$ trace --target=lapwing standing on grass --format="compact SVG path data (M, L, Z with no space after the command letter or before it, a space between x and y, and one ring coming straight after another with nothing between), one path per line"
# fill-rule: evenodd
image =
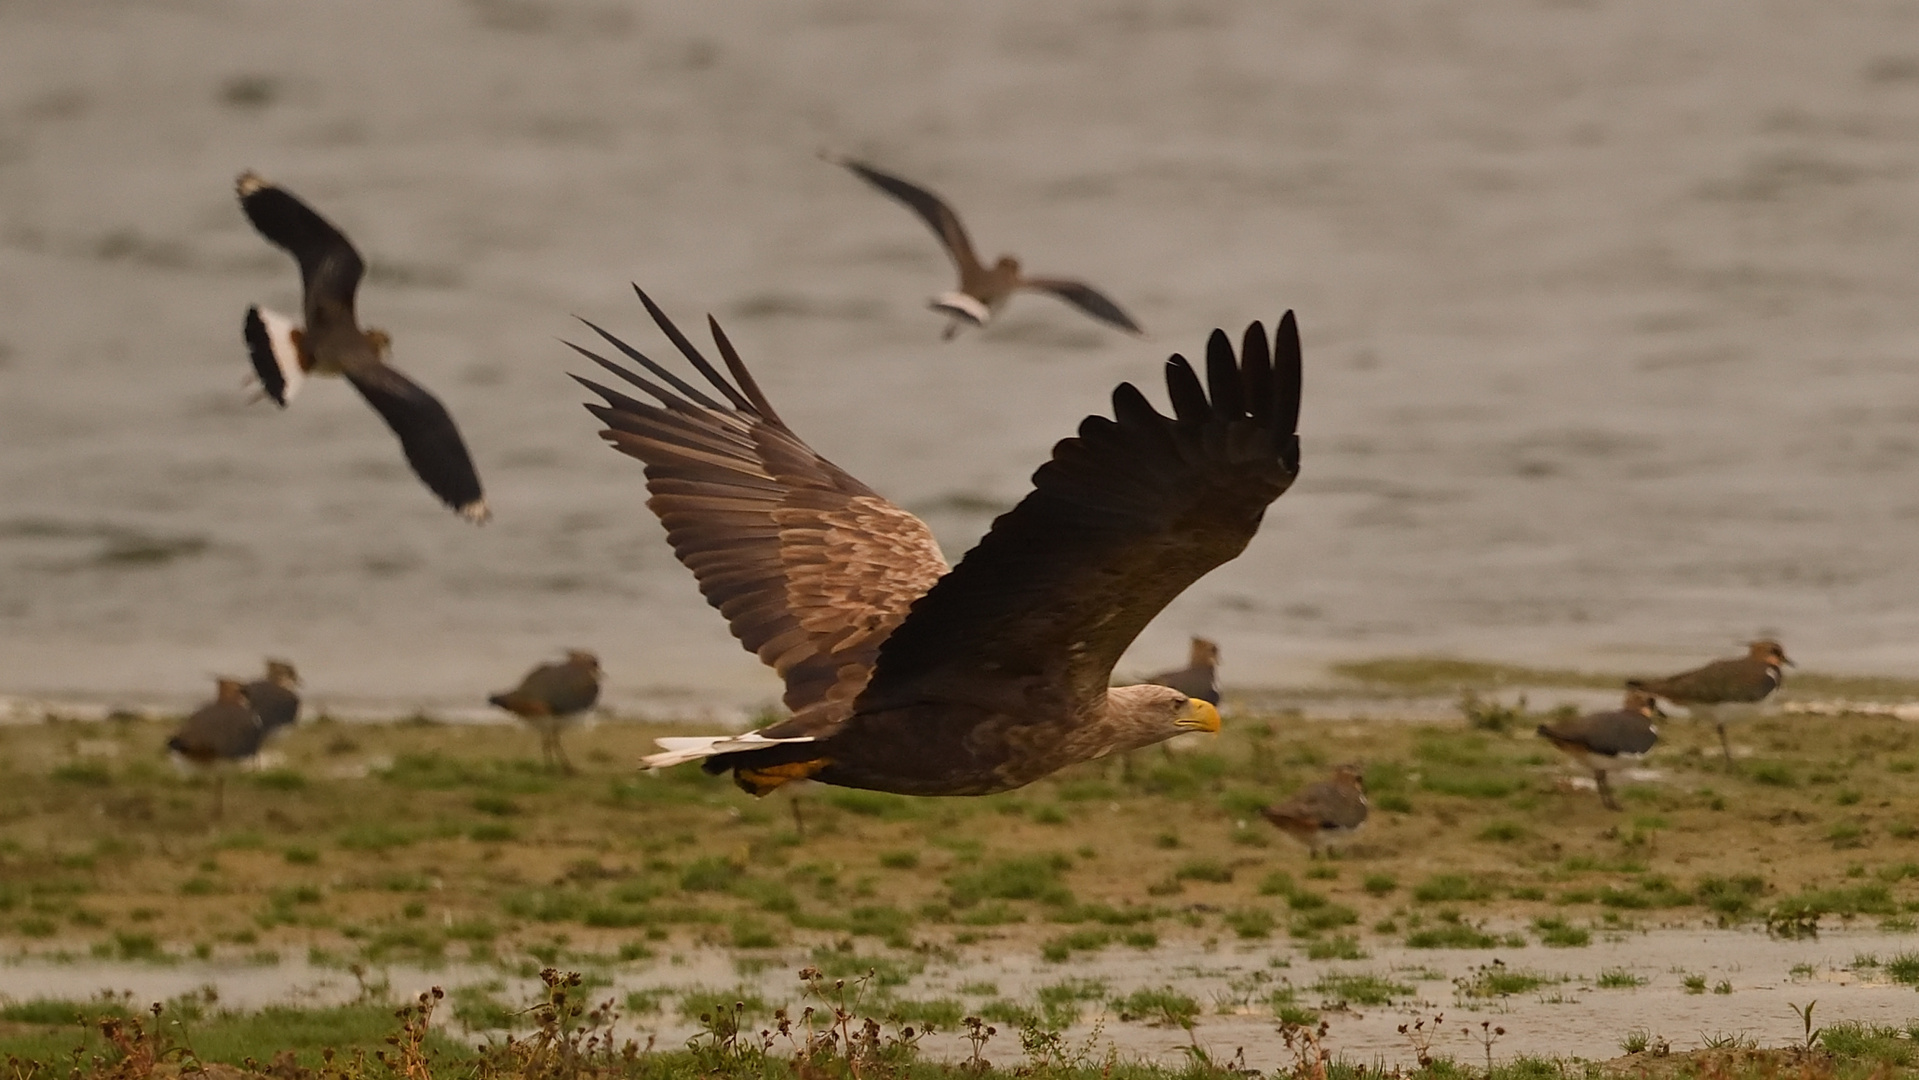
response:
M571 774L575 771L566 757L560 739L561 727L595 705L599 696L602 673L598 659L592 652L569 649L563 662L540 665L527 674L516 688L490 696L489 702L522 718L539 731L544 764L550 767L557 763L564 773Z
M263 394L284 409L309 375L344 376L393 429L414 472L436 496L469 521L483 524L490 516L477 474L460 433L443 405L431 394L384 362L391 340L383 330L359 328L354 301L365 263L343 233L289 192L248 171L235 183L243 211L262 236L295 256L303 278L303 323L256 305L248 310L243 331Z
M263 739L280 728L292 725L297 721L301 704L297 689L301 684L293 664L283 660L269 659L266 663L266 673L264 678L245 684L243 694L261 723Z
M1535 731L1556 748L1592 771L1602 803L1608 810L1620 810L1609 785L1608 773L1639 763L1656 743L1658 736L1654 718L1663 716L1654 697L1642 690L1627 691L1622 708L1539 725Z
M1072 279L1025 276L1017 259L1003 255L991 268L982 263L956 213L935 194L907 181L851 159L822 155L827 161L841 165L911 209L929 225L952 260L959 275L958 289L935 296L928 306L950 317L941 338L950 340L964 324L984 327L1016 292L1024 290L1049 293L1101 321L1132 334L1143 333L1135 321L1112 300L1086 283Z
M1756 705L1783 684L1783 666L1794 666L1777 640L1761 639L1750 643L1746 657L1718 660L1696 669L1659 679L1629 680L1627 689L1638 690L1681 706L1712 720L1718 733L1727 766L1733 764L1722 708L1728 706Z
M192 766L211 773L214 789L213 817L218 820L223 814L224 766L250 758L258 752L265 736L264 725L247 698L246 685L238 680L219 678L216 698L187 717L179 730L166 743L167 749Z
M1335 767L1329 779L1306 786L1285 802L1263 808L1260 814L1276 827L1309 847L1309 857L1317 857L1322 851L1349 839L1368 820L1369 810L1360 766L1348 764Z
M1149 683L1173 688L1192 698L1203 700L1215 706L1220 703L1221 695L1217 674L1220 651L1216 643L1206 638L1193 636L1190 643L1189 664L1185 668L1158 673L1145 680Z

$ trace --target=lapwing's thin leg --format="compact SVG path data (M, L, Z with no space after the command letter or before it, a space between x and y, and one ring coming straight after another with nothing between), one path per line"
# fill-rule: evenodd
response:
M1724 720L1715 720L1716 726L1721 743L1725 762L1729 770L1734 767L1734 760L1731 752Z
M1620 810L1612 792L1607 772L1600 770L1594 770L1597 789L1603 804L1607 809L1616 811Z
M801 803L801 797L796 791L789 799L789 805L797 836L803 840L805 836L805 827Z

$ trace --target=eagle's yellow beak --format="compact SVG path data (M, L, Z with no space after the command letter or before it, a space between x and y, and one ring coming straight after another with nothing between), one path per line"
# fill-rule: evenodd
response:
M1196 698L1189 698L1185 712L1175 720L1175 725L1182 729L1216 733L1221 730L1221 717L1216 707L1206 701Z

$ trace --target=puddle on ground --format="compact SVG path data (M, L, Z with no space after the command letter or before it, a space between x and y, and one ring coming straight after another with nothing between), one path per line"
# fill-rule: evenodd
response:
M1493 1048L1496 1059L1528 1055L1605 1059L1619 1056L1626 1034L1639 1029L1683 1051L1729 1035L1778 1046L1802 1035L1793 1007L1817 1000L1816 1024L1849 1020L1900 1026L1919 1014L1919 992L1891 981L1861 957L1883 960L1914 950L1913 937L1865 931L1833 931L1811 940L1775 940L1760 931L1701 928L1625 933L1572 949L1417 950L1376 946L1364 960L1308 960L1292 942L1240 943L1212 948L1174 944L1143 952L1115 948L1056 964L1032 956L969 952L953 963L934 960L893 995L911 1000L954 998L975 1010L989 997L1031 1004L1040 989L1069 980L1102 980L1110 997L1168 985L1199 1001L1203 1009L1192 1038L1219 1059L1243 1049L1248 1065L1266 1070L1287 1059L1267 998L1273 991L1291 984L1301 1005L1319 1008L1331 1027L1326 1044L1335 1054L1354 1060L1409 1064L1416 1055L1398 1025L1444 1013L1433 1051L1476 1062L1485 1052L1468 1034L1486 1020L1507 1030ZM272 1003L316 1006L353 1001L362 994L362 981L388 984L396 1001L430 988L504 983L503 1000L521 1000L537 989L537 981L480 966L390 967L363 976L293 960L273 967L184 962L166 966L18 958L0 966L0 997L88 999L103 991L130 992L134 1001L164 1000L214 985L223 1007L252 1010ZM803 1007L796 971L808 961L797 949L754 974L741 974L733 952L697 950L619 968L610 987L591 990L594 1001L638 990L665 990L665 1012L621 1020L621 1033L675 1047L696 1031L673 1012L673 999L686 990L711 989L717 1001L744 989L769 1003ZM1173 1062L1184 1058L1188 1037L1182 1029L1121 1021L1112 1007L1089 1001L1080 1022L1067 1031L1068 1044L1081 1045L1099 1024L1097 1055L1109 1039L1123 1056ZM1389 1005L1340 1007L1316 986L1325 975L1373 974L1414 989ZM1539 989L1492 1000L1463 997L1454 983L1494 963L1551 977ZM950 1059L967 1051L957 1032L940 1031L921 1044L929 1054ZM1006 1062L1017 1054L1017 1033L1004 1023L987 1056ZM1602 989L1602 973L1628 972L1642 985ZM1705 993L1687 991L1688 975L1704 977Z

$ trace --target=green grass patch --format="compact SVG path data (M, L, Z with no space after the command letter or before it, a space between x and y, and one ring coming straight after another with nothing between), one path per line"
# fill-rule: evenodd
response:
M1313 986L1314 991L1323 995L1330 1001L1363 1006L1383 1006L1414 993L1414 987L1374 973L1326 973Z
M1438 902L1482 901L1493 898L1493 886L1485 880L1461 874L1442 874L1432 875L1417 885L1413 891L1414 900L1425 903Z
M1061 874L1072 865L1070 859L1062 855L1001 859L976 870L956 874L948 879L949 900L954 908L965 908L984 900L1034 900L1050 904L1065 905L1073 902L1072 894L1061 881Z
M1169 986L1156 988L1141 988L1123 997L1113 999L1109 1004L1123 1022L1143 1022L1159 1026L1191 1027L1201 1011L1197 1000Z
M1361 946L1357 938L1351 935L1334 935L1329 937L1313 939L1307 943L1307 955L1309 959L1318 960L1334 959L1343 960L1359 960L1367 958L1368 954Z
M1474 968L1468 975L1454 979L1455 993L1464 998L1487 999L1530 993L1540 988L1564 980L1535 971L1511 968L1499 961Z
M1550 947L1561 948L1584 947L1589 945L1591 941L1590 931L1584 928L1572 926L1565 919L1558 917L1541 917L1533 920L1532 927L1542 944Z
M1420 928L1409 933L1406 939L1406 945L1411 948L1434 949L1469 949L1492 948L1500 944L1500 939L1463 921Z

